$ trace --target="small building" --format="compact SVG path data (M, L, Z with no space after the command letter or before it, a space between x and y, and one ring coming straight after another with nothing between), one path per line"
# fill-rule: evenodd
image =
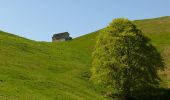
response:
M60 42L65 41L73 39L70 37L68 32L64 32L62 33L54 34L52 38L52 41L55 42Z

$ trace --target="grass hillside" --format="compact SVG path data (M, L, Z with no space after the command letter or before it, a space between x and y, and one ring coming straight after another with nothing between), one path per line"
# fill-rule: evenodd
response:
M32 41L24 38L20 37L1 31L0 32L0 100L62 100L101 100L108 99L103 97L101 92L99 92L103 90L99 86L95 86L88 80L89 74L89 69L91 66L91 53L93 49L97 35L100 31L93 32L93 33L82 36L71 41L59 43L41 42ZM140 28L151 38L151 42L157 47L162 54L165 59L166 64L167 68L165 72L159 72L163 80L162 85L167 88L170 87L170 73L169 69L170 65L170 17L162 17L160 18L134 21L138 26Z
M82 76L87 74L86 73L88 69L90 64L89 60L90 56L83 52L83 48L79 48L75 45L71 45L67 43L53 43L37 42L29 40L9 34L1 31L0 34L0 99L3 100L9 99L10 100L18 100L16 99L25 100L57 100L55 99L62 100L81 100L88 99L86 100L102 99L103 97L97 92L93 86L87 79Z
M165 16L167 17L162 17L151 19L138 20L134 21L138 27L142 30L144 31L142 32L149 33L169 33L170 31L170 26L169 28L170 24L170 16Z

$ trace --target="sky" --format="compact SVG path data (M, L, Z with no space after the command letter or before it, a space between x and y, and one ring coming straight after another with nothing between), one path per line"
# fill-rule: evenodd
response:
M52 34L63 32L69 32L71 37L77 37L97 30L105 27L115 18L121 17L126 18L133 20L151 18L159 17L164 16L170 16L170 0L0 0L0 30L18 35L32 40L41 41L51 41Z

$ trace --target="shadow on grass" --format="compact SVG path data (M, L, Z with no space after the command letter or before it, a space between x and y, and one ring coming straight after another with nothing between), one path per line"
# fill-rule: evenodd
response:
M139 99L133 99L136 100L170 100L170 89L160 88L156 88L151 91L149 91L150 93L147 92L147 91L142 91L147 93L149 94L147 94L143 96L138 98Z
M133 96L121 97L117 97L113 96L113 100L170 100L170 89L160 88L156 88L152 89L139 91L135 93L137 95Z

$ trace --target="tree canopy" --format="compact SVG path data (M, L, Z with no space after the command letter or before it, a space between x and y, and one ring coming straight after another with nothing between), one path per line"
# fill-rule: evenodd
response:
M137 91L144 88L151 87L155 86L159 84L160 79L158 75L157 71L164 68L164 64L160 54L154 46L150 43L150 39L143 35L141 30L138 29L132 22L127 19L121 18L119 18L114 20L101 32L97 38L97 41L92 55L93 57L92 70L91 68L92 74L91 79L98 83L100 83L108 87L112 88L112 89L115 94L126 95L133 95L134 91Z

